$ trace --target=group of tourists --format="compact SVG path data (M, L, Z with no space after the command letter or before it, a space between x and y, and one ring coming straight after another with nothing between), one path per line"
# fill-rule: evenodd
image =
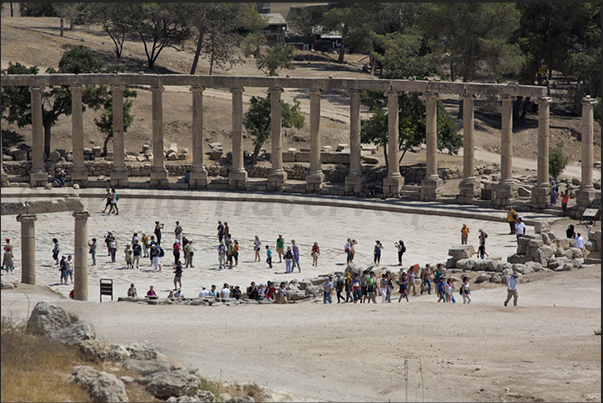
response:
M119 215L119 210L117 206L117 202L119 199L119 197L116 192L115 189L111 189L107 188L106 190L106 194L103 198L106 202L104 209L103 208L102 213L106 212L107 208L110 208L106 215L110 215L112 212L116 215Z

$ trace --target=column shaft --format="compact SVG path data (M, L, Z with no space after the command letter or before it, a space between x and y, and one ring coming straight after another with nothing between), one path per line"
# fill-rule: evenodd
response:
M123 106L123 86L119 85L114 85L112 88L113 132L113 136L112 140L113 144L113 164L111 174L111 183L112 187L116 187L127 186L127 171L125 167L124 142L124 129Z
M203 127L204 123L203 106L203 92L205 88L201 86L191 86L190 88L193 98L193 120L192 124L193 146L193 166L189 178L189 188L205 188L207 185L207 172L204 167L203 138Z
M164 152L163 129L163 120L162 93L165 87L159 86L152 86L152 120L153 142L153 166L152 166L150 182L151 187L166 187L168 179L167 171L164 165Z
M465 181L475 181L474 166L475 155L474 148L474 101L477 97L472 94L464 94L463 97L463 144L464 148L463 167L463 177Z
M319 192L322 188L324 177L321 165L321 148L320 121L321 110L320 109L322 89L311 89L308 90L310 97L310 172L305 178L307 191Z
M73 215L75 219L74 244L74 300L87 301L88 299L88 250L87 245L88 231L87 220L90 214L84 210L79 212L74 212Z
M8 177L8 176L4 169L3 164L2 158L0 158L0 166L1 182L1 186L4 187L9 186ZM0 149L2 149L2 137L0 134ZM1 134L1 130L2 120L0 117L0 132ZM4 88L0 86L1 93L5 92L4 91Z
M363 183L361 159L361 151L360 130L361 126L360 107L360 91L354 89L349 90L350 98L350 170L348 175L345 180L345 194L354 195L358 195L363 194Z
M48 181L48 175L45 168L44 153L44 134L43 121L42 98L42 94L43 88L38 86L30 87L31 94L32 132L32 167L30 173L30 181L32 186L44 186Z
M538 186L548 188L549 186L549 112L552 99L548 97L542 97L538 99L538 150L537 173L537 180Z
M398 105L398 93L395 91L389 91L384 94L388 97L388 157L389 161L388 168L388 177L401 177L398 160L399 158L399 131L398 124L399 120Z
M437 114L436 105L438 94L430 93L426 93L424 94L426 101L426 179L434 180L438 180L437 163Z
M506 95L501 96L502 106L501 138L501 183L508 183L512 182L512 159L513 155L512 132L513 123L512 120L513 101L515 97L513 97Z
M582 100L582 127L581 140L582 144L581 163L581 190L593 189L593 137L594 133L593 122L593 108L597 101L596 99L592 99L588 96Z
M243 140L243 94L244 88L240 87L235 88L231 88L232 98L232 168L229 174L229 187L235 189L245 189L246 187L247 173L244 167L244 157L242 144Z
M32 214L17 215L17 219L21 224L21 252L22 274L21 282L28 284L35 285L36 283L35 258L35 226L34 224L37 219L36 215Z
M82 85L71 86L72 104L72 136L73 158L73 166L71 172L71 178L72 184L76 183L81 186L87 186L88 178L87 170L84 164L84 144L83 121L82 94Z
M271 158L272 168L268 179L267 188L270 190L283 190L287 177L287 175L283 168L282 145L282 119L281 96L283 88L273 87L268 90L270 95L271 103Z

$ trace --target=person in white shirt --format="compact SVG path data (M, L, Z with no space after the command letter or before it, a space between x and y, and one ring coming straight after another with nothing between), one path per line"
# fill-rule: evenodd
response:
M507 289L508 291L507 298L504 303L504 306L507 306L508 303L513 296L513 300L514 306L517 306L518 294L517 290L517 286L519 282L518 273L514 273L508 277L507 284Z
M221 298L230 298L230 289L228 284L226 283L224 283L224 286L222 290L221 291Z
M209 290L208 292L205 286L203 286L202 289L199 294L199 298L205 297L209 295Z
M178 288L176 292L174 293L174 297L179 298L184 298L184 294L181 289L182 288Z
M525 234L525 225L520 217L519 219L518 217L517 222L515 225L515 230L517 239L518 239Z
M574 247L581 248L585 248L585 243L584 239L580 233L577 233L577 235L575 239L575 243Z

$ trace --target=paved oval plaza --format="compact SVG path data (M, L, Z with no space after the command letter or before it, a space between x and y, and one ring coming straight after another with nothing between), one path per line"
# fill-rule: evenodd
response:
M134 231L151 232L156 219L165 223L163 243L170 246L176 219L183 225L184 235L195 240L195 268L184 270L183 287L187 296L195 296L203 285L233 283L245 287L251 281L305 278L345 269L344 241L349 236L358 239L357 264L368 266L372 260L372 247L378 238L385 246L381 264L397 271L398 267L393 242L401 238L408 247L404 266L445 261L449 247L460 244L460 227L465 222L471 230L470 241L476 241L480 227L488 233L488 254L504 258L515 251L515 242L505 223L481 219L489 210L457 206L456 216L398 213L368 209L367 202L355 201L356 208L295 204L309 198L282 195L289 203L233 201L233 193L215 193L215 200L165 200L148 192L146 198L134 199L121 192L119 216L100 215L104 202L98 198L81 198L88 212L88 238L98 238L98 266L89 267L89 302L73 301L27 285L2 292L3 314L10 310L25 315L29 308L22 292L34 300L52 300L94 325L100 338L115 343L127 344L145 339L182 364L199 369L201 375L230 382L250 382L285 389L301 399L345 401L585 401L585 395L600 401L600 337L594 336L593 329L600 329L600 267L553 274L519 286L520 307L502 307L506 293L503 286L473 291L473 304L437 304L435 295L410 298L410 303L325 305L311 302L289 305L213 307L193 306L155 306L118 302L98 302L98 278L114 278L116 295L125 295L129 283L134 282L142 295L152 283L163 297L172 286L172 273L165 265L162 273L154 273L145 258L143 269L125 270L122 249ZM38 214L36 233L37 283L67 293L72 286L57 286L59 273L51 258L51 237L60 238L63 254L72 252L74 220L71 213ZM286 277L280 264L269 270L264 262L253 263L252 241L255 234L273 247L278 233L300 244L302 272ZM216 229L218 220L227 221L235 238L241 243L240 265L232 270L217 270ZM102 238L108 229L116 234L119 247L118 263L110 264ZM19 222L3 219L2 237L10 237L19 251ZM309 248L315 240L321 247L320 267L312 269ZM475 215L474 219L457 217L468 211ZM168 248L164 262L173 260Z

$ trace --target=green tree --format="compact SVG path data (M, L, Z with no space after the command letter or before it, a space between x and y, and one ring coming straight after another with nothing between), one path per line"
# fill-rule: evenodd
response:
M64 115L68 116L72 114L71 93L67 86L56 86L42 93L42 107L44 134L44 152L48 157L51 146L51 129L56 123L60 116ZM106 66L98 60L95 53L89 48L80 45L72 48L64 53L59 63L59 70L52 68L46 69L46 74L67 73L75 74L90 73L114 73L119 69L115 66ZM31 96L27 87L5 87L5 91L2 95L2 111L6 113L5 117L8 123L16 123L20 128L32 123L31 108ZM110 103L110 95L106 85L96 86L90 85L84 87L82 94L82 105L84 112L87 106L95 110L107 108ZM28 68L18 63L14 64L9 63L9 67L1 72L5 74L38 74L39 70L37 66ZM126 88L123 95L126 99L124 106L128 103L127 98L135 97L136 93ZM124 110L124 120L131 123L131 119L127 116L130 110Z
M269 48L266 55L259 54L256 60L258 70L262 71L268 76L278 76L277 71L283 69L292 70L296 68L293 64L293 56L295 52L295 47L291 45L284 45L280 43L277 43Z
M243 122L245 128L253 137L254 150L252 156L252 164L256 163L261 148L265 141L270 137L271 131L271 104L270 95L263 97L258 97L252 96L250 100L251 105L245 114ZM305 121L303 117L300 113L300 102L295 98L293 105L281 100L281 106L282 126L288 128L292 127L301 128L305 127Z
M405 93L399 96L399 123L398 127L399 135L399 148L402 152L398 162L400 164L407 151L424 143L426 138L425 102L418 93ZM370 119L361 121L361 142L374 144L382 147L386 163L389 164L387 151L388 129L388 114L384 111L385 103L385 98L381 92L375 91L366 91L362 97L363 102L369 105L373 114ZM456 155L462 144L462 136L458 132L458 127L451 116L446 110L442 102L437 100L437 146L439 150L447 149L449 154Z
M322 31L322 26L323 12L321 8L316 6L300 7L299 12L291 19L290 26L290 30L305 38L307 42L312 42L311 39L313 35L318 34Z
M549 172L556 182L558 177L565 168L569 162L570 158L563 154L564 147L563 142L558 142L555 147L549 147Z

